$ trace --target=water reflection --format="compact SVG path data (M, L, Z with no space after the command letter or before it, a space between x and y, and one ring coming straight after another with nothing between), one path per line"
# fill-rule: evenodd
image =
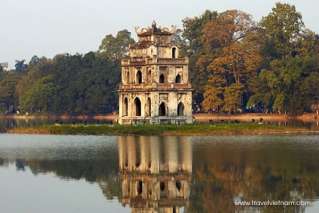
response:
M318 212L319 184L319 136L269 137L167 137L148 136L104 137L62 136L30 136L0 135L0 206L5 206L1 197L6 197L8 192L1 189L4 185L9 188L21 183L23 187L19 194L32 194L38 200L45 199L40 193L35 193L33 187L29 186L30 179L26 180L20 177L22 173L32 173L35 179L42 179L42 183L51 184L50 179L46 182L45 177L54 176L59 182L68 181L82 185L89 183L96 186L97 190L90 194L90 198L96 200L102 199L107 205L96 212L111 212L109 200L120 209L118 212L210 212L264 212L313 213ZM253 200L281 200L285 201L298 200L312 201L312 207L293 206L272 208L252 207L238 207L234 206L234 200L248 201ZM91 200L74 194L74 199L83 205ZM66 206L56 206L55 212L65 212ZM7 170L11 172L7 179L3 179L2 173ZM28 195L22 198L32 204L33 200ZM61 195L70 189L64 188L60 190ZM88 192L84 189L78 192L84 195ZM53 183L49 188L57 188ZM44 208L37 212L46 212ZM2 207L1 212L8 212Z
M188 205L189 201L192 167L192 145L188 138L182 137L171 137L167 140L162 140L158 137L118 137L118 149L121 186L122 192L121 202L124 206L129 205L133 212L181 212L181 209Z

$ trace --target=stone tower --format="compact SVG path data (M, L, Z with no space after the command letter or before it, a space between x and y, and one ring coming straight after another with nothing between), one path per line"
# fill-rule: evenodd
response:
M189 82L188 67L188 58L179 57L179 48L173 43L173 37L176 32L175 27L167 28L157 27L155 21L150 28L136 28L138 38L138 42L129 47L128 56L122 59L121 64L121 83L119 89L119 115L118 122L121 124L128 124L149 123L153 124L164 123L192 123L192 88Z

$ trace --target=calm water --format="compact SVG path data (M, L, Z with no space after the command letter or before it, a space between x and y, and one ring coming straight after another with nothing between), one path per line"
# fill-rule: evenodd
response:
M58 213L141 212L298 212L315 213L319 212L319 136L273 137L249 137L245 136L235 137L135 137L131 136L113 137L73 136L30 136L1 134L0 139L0 212L9 213ZM291 201L295 200L310 201L310 205L306 207L239 207L234 205L234 201L249 201L251 200L261 201L274 200Z

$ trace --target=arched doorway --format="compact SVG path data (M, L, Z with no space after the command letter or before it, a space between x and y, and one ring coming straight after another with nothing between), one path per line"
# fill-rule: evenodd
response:
M147 100L147 116L151 116L151 100L149 97Z
M164 74L161 74L159 78L159 83L164 83L165 82L165 78Z
M134 102L135 108L135 116L141 116L141 102L139 98L135 98Z
M176 83L181 83L181 77L179 73L176 77L175 82Z
M162 102L159 107L159 116L166 116L167 114L166 110L166 106L164 102Z
M128 100L127 96L124 100L123 107L123 116L128 116Z
M139 69L139 71L137 71L136 76L136 82L139 84L143 83L142 82L142 73Z
M178 105L177 110L177 115L180 116L184 116L184 105L181 101Z
M176 47L173 47L172 50L172 58L175 59L176 57Z

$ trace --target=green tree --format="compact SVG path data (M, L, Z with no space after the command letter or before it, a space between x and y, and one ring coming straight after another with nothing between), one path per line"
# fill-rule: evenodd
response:
M55 104L52 103L55 95L56 95L56 88L53 82L52 81L52 76L47 76L38 80L32 84L31 88L28 89L23 96L20 96L20 109L27 112L48 112L51 110L50 107Z
M234 113L242 112L243 90L243 85L242 85L239 83L233 83L233 84L229 86L225 89L224 96L224 104L223 109L225 112Z
M248 102L248 107L252 107L261 106L263 111L271 111L281 113L297 114L310 110L313 103L317 102L318 97L312 93L318 91L314 84L317 80L316 77L319 70L318 57L319 57L318 44L318 38L312 31L306 30L302 20L301 14L297 12L295 6L287 4L277 3L270 14L262 19L260 25L262 28L263 33L259 38L264 41L262 48L263 50L263 58L267 62L263 64L263 70L256 79L255 87L252 88L252 95Z
M25 60L16 60L15 63L15 71L18 72L22 72L26 70L27 68L27 64L25 64Z
M300 38L304 30L304 24L302 20L302 15L298 12L296 10L295 6L283 3L277 3L276 5L268 15L262 19L260 25L264 30L264 38L266 42L265 51L266 49L270 57L279 58L283 58L287 57L292 54L294 54L294 50L296 43Z
M25 76L19 82L17 86L17 93L19 96L19 101L22 111L33 113L35 112L59 114L67 113L68 114L93 114L113 112L117 107L117 95L116 90L119 79L119 65L118 63L99 56L95 53L91 52L84 55L58 55L52 59L41 58L38 62L29 66Z
M17 106L16 85L19 80L21 76L17 73L4 73L3 76L2 80L0 80L0 112L3 113L14 113L17 108Z
M104 39L103 39L98 51L102 56L106 57L111 60L119 61L122 57L124 57L128 50L129 45L134 43L134 39L131 37L131 33L127 30L121 30L123 31L119 31L115 37L112 34L106 35Z

